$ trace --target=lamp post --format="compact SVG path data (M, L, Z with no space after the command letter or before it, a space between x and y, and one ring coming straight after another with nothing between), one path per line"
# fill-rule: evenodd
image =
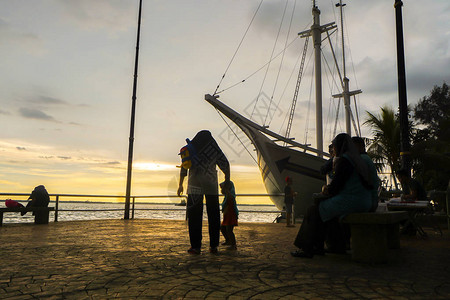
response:
M140 39L141 12L142 8L142 0L140 0L139 3L138 24L137 31L137 37L135 59L134 77L133 84L133 93L132 100L131 117L130 128L129 143L128 158L127 177L126 194L124 214L124 219L129 219L131 186L132 168L134 138L135 110L136 112L136 98L138 70L139 45Z

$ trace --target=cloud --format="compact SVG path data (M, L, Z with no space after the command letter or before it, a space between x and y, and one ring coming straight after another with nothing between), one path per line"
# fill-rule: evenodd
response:
M368 94L370 93L386 95L388 94L395 93L397 89L397 75L396 70L395 61L388 59L374 59L367 57L356 66L359 71L358 78L358 82L364 82L363 91Z
M0 114L3 115L10 115L10 112L4 111L0 109Z
M122 31L126 30L131 26L135 26L135 18L134 14L137 8L123 1L96 0L98 1L84 0L73 1L70 0L56 2L63 7L65 14L65 19L76 24L79 27L85 30L105 29L116 31Z
M43 53L42 42L40 38L36 35L32 33L23 32L14 28L7 22L3 19L0 18L0 38L2 41L0 48L5 46L9 48L19 49L19 48L25 51L30 54L37 54L39 55Z
M271 36L276 35L280 25L285 7L286 6L274 1L272 2L267 2L259 9L257 18L255 20L255 25L258 31L262 30L266 32ZM295 5L292 3L288 3L286 7L286 11L284 15L283 24L281 35L285 35L288 29L292 12L295 6L295 13L293 22L296 18L302 20L301 27L296 27L296 23L290 31L291 36L295 36L298 31L302 31L307 29L311 22L311 9L309 4L303 3L299 3Z
M17 146L16 149L21 151L25 151L28 150L24 147Z
M68 105L69 103L63 100L47 96L41 96L43 95L39 96L30 100L30 102L41 104L52 105Z
M119 161L111 161L97 160L93 160L94 163L102 168L120 169L122 169L122 163Z
M78 104L78 107L91 107L91 105L83 103L84 104Z
M64 160L68 160L73 159L69 156L57 156L58 158Z
M39 156L39 158L46 159L52 159L55 157L53 156Z
M25 118L32 119L42 120L47 121L57 122L53 117L40 110L31 108L20 108L19 111L20 115Z

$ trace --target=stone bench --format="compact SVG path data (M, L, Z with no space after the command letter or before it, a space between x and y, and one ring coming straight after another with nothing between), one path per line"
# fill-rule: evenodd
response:
M342 219L342 222L350 225L351 231L351 237L352 259L359 262L372 263L384 263L388 261L389 249L400 249L400 233L399 226L400 222L408 219L408 213L404 211L388 211L386 212L354 213L348 215Z
M49 220L49 212L55 210L54 207L16 207L12 208L0 208L0 226L2 226L3 222L3 214L9 212L14 212L18 213L27 212L33 212L35 217L35 219L34 223L37 224L48 224Z

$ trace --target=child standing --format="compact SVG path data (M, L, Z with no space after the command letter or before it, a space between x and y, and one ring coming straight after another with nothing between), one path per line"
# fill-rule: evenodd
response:
M226 241L221 245L228 245L227 250L235 250L237 249L235 236L233 231L234 227L238 225L238 214L239 214L236 202L236 198L235 189L233 182L229 181L228 183L224 182L220 183L221 192L224 196L224 199L222 203L223 220L221 226L221 231Z
M294 201L294 197L295 197L297 193L293 191L292 186L293 181L291 177L288 176L285 178L286 184L284 191L285 195L285 201L284 199L285 204L286 218L286 226L289 227L295 227L292 223L292 209Z

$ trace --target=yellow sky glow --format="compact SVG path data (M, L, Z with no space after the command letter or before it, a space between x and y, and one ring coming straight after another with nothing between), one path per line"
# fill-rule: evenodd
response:
M35 186L43 184L51 194L73 194L121 196L125 195L127 161L106 158L103 153L81 153L74 151L64 151L34 144L6 141L1 141L0 146L0 153L8 153L9 159L3 163L3 167L14 169L13 173L6 176L0 173L1 192L22 193L29 193ZM133 162L132 188L132 195L142 196L165 195L176 195L179 179L179 168L176 167L179 162L137 161ZM261 194L266 193L257 166L237 165L231 165L231 174L238 194ZM249 197L237 200L244 204L271 204L270 199ZM159 198L151 200L157 202L178 202L180 198ZM123 198L112 198L104 199L94 198L89 200L123 201ZM223 175L219 170L219 181L224 181ZM60 200L75 200L80 198L66 198ZM17 149L17 144L25 145ZM137 201L150 201L144 198Z

